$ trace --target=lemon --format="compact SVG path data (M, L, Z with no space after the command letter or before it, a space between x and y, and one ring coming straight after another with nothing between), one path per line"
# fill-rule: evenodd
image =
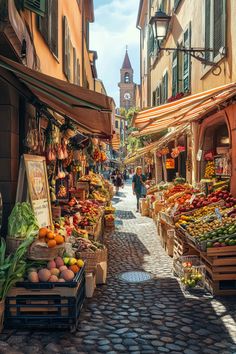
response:
M70 258L69 265L75 265L77 262L78 261L74 258Z
M80 260L77 260L77 264L81 269L84 265L84 261L82 259L78 259Z

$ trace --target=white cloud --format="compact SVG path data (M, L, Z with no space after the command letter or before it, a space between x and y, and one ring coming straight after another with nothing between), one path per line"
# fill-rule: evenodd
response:
M119 89L117 85L120 80L120 68L121 68L125 53L125 46L128 45L128 50L136 81L138 81L139 73L139 32L136 27L136 23L138 10L138 0L111 0L108 4L99 5L99 0L97 0L97 9L95 5L95 23L91 25L91 41L90 48L97 51L98 55L97 65L98 77L102 79L109 95L115 99L117 106L119 106Z

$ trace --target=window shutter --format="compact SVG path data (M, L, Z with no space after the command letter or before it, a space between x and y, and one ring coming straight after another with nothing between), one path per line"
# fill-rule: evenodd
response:
M153 91L152 104L152 106L156 106L156 91Z
M64 39L63 46L63 69L64 73L68 80L69 80L70 73L69 72L69 62L70 64L69 57L69 35L68 24L66 16L64 16L63 19L63 41Z
M40 16L45 16L46 12L46 0L24 0L24 8L26 8Z
M168 72L166 72L164 76L164 101L166 102L168 98Z
M226 25L225 16L224 5L225 1L223 0L216 0L218 1L214 1L214 39L213 43L214 53L214 58L218 53L220 48L225 46L225 23Z
M173 55L172 68L172 96L175 96L178 92L178 58L177 51L174 51Z
M205 0L205 49L210 49L211 47L212 39L211 20L211 0ZM206 52L205 54L205 58L206 60L210 60L211 58L211 54L210 52Z
M39 16L38 16L37 20L38 18L37 24L38 22L38 28L45 41L48 43L49 39L48 27L49 19L48 15L49 13L49 5L48 0L45 2L46 16L43 17Z
M153 30L151 25L149 25L149 29L148 34L149 35L148 40L148 54L149 56L153 54L154 48L154 37Z
M160 86L158 85L156 89L156 106L159 106L160 104Z
M51 27L50 31L51 35L50 42L50 48L53 53L58 57L58 0L51 0L50 13L50 21Z
M191 65L190 54L186 53L184 53L184 57L183 74L183 88L184 92L189 92L190 90L190 83L191 69ZM184 47L186 48L190 48L191 46L191 26L189 26L189 28L185 31L184 36Z
M77 84L80 85L80 63L78 58L77 61Z

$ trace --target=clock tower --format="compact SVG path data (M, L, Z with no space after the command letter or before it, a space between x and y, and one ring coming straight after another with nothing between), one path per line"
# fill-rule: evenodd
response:
M120 70L120 82L118 85L120 89L120 108L124 108L128 110L131 107L135 107L135 84L133 81L133 70L130 61L128 53L128 52L127 48L126 51L122 67Z

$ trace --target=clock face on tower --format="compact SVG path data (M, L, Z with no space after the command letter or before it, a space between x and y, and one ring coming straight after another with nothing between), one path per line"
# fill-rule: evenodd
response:
M131 99L131 97L130 93L125 93L124 95L124 99L129 100Z

